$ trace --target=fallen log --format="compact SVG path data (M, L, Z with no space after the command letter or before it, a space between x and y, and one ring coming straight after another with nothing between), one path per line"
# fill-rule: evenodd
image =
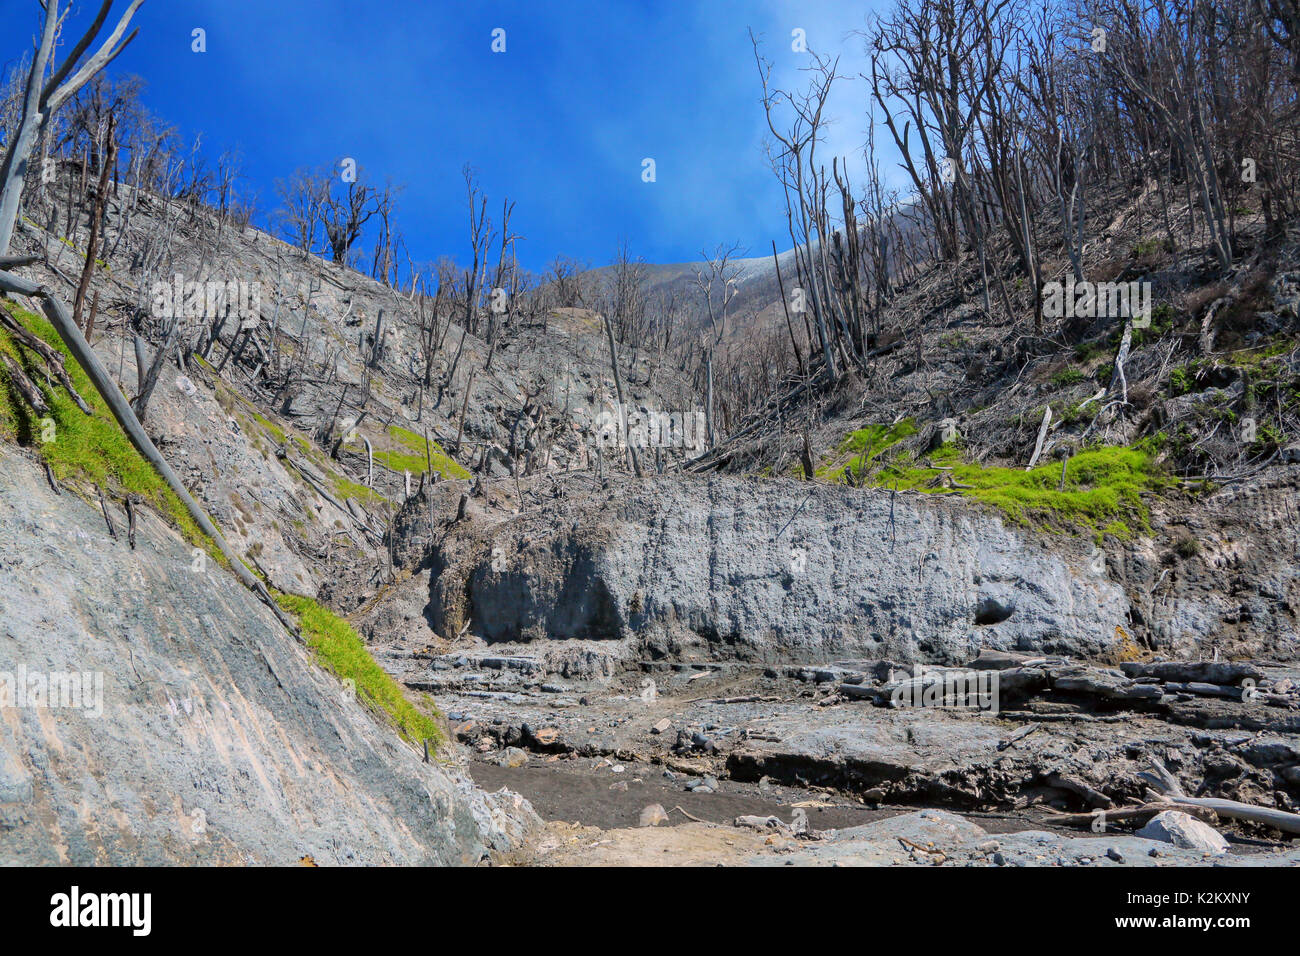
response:
M1043 665L1049 662L1050 658L985 648L967 665L970 669L979 670L1006 670L1011 668ZM1063 659L1053 658L1051 663L1064 663Z
M1051 773L1046 778L1049 785L1075 794L1093 806L1109 810L1113 805L1113 801L1108 797L1085 782L1072 776L1059 773Z
M303 478L319 496L347 516L374 546L382 542L382 537L378 531L348 507L352 503L350 498L346 504L333 495L326 486L323 478L318 478L319 473L305 463L305 459L293 460L281 446L276 451L277 456L295 468ZM349 536L356 542L357 538L348 531Z
M1205 697L1225 698L1240 701L1244 699L1246 691L1241 687L1236 687L1200 682L1187 682L1183 683L1169 682L1164 684L1164 690L1168 693L1182 693Z
M54 375L83 413L93 414L92 410L75 388L65 368L62 354L34 335L5 312L0 309L0 323L23 345L42 356L50 372Z
M999 752L1004 751L1030 735L1040 729L1041 724L1033 724L1016 730L1007 738L998 743L997 748Z
M94 486L97 493L102 512L105 519L110 536L116 541L118 536L101 487L97 482Z
M1175 803L1210 809L1222 817L1263 824L1287 833L1300 834L1300 814L1293 813L1273 808L1260 807L1224 798L1187 796L1177 780L1159 760L1152 758L1152 771L1140 773L1140 777L1153 785L1161 798L1171 804Z
M25 403L39 416L43 417L49 415L50 409L42 393L30 379L19 364L6 354L0 354L0 358L16 391Z
M1264 673L1257 665L1248 662L1212 661L1165 661L1148 663L1140 662L1127 662L1120 665L1121 670L1129 677L1154 677L1167 682L1204 683L1222 685L1236 685L1246 678L1257 682L1263 679Z
M150 464L179 499L201 531L215 543L236 577L266 605L289 632L296 636L300 633L296 624L279 606L259 579L255 577L230 546L205 511L199 506L174 470L154 445L134 411L69 315L66 307L47 287L0 269L0 290L35 297L41 301L41 307L73 357L79 363L134 447Z
M1055 814L1044 818L1043 822L1056 825L1086 827L1090 829L1100 820L1104 824L1121 821L1144 824L1159 813L1172 809L1179 810L1212 826L1218 822L1217 814L1212 810L1204 807L1173 801L1160 800L1140 805L1096 810L1088 812Z
M774 815L768 816L742 815L736 817L733 822L733 826L740 828L747 828L759 830L773 830L787 834L792 833L792 828L778 817Z
M1186 806L1209 809L1221 817L1247 821L1267 825L1286 833L1300 834L1300 814L1293 813L1272 808L1260 807L1224 798L1192 797L1184 795L1178 795L1169 801L1165 809L1186 809Z
M51 488L56 495L61 495L62 493L53 472L52 467L48 460L44 460L43 464L46 476Z
M1029 462L1025 470L1028 471L1032 470L1036 464L1043 450L1044 443L1049 429L1052 415L1050 405L1045 408L1044 415L1039 430L1035 447Z
M874 702L883 702L889 697L884 691L877 687L861 684L842 683L838 688L837 692L844 697L849 699L870 700Z
M130 548L134 550L136 546L136 522L137 518L133 494L127 493L125 500L125 507L128 518L128 540Z
M1165 694L1157 685L1134 683L1117 679L1101 673L1082 673L1058 677L1051 683L1054 690L1112 700L1130 701L1147 700L1157 700Z

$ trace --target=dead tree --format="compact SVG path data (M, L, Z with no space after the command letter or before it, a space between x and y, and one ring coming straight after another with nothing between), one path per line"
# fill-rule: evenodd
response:
M612 322L606 317L604 321L608 339L612 367L619 407L619 415L620 423L624 421L627 407L625 401L621 370L619 366L617 350ZM629 442L628 449L634 472L638 478L643 476L638 454L635 447Z
M80 40L75 44L62 64L52 68L55 39L65 14L60 14L58 0L43 0L45 14L42 31L33 57L23 104L22 118L0 165L0 255L7 254L17 218L32 151L47 129L52 115L81 87L122 52L135 36L137 31L122 39L131 19L144 0L132 1L109 36L81 66L77 66L103 27L112 5L112 0L104 0L96 17Z
M347 265L351 248L360 236L364 226L379 210L377 191L358 178L347 183L341 197L335 196L333 188L326 188L321 209L323 225L333 262L340 265Z
M107 146L102 163L91 214L89 234L84 264L73 306L73 321L89 337L93 320L93 311L89 321L83 327L81 316L87 290L95 267L107 197L109 176L115 154L115 116L110 112L106 136Z
M696 265L693 269L694 280L704 305L715 345L721 342L726 333L729 306L738 293L738 286L746 277L745 270L732 261L742 249L738 242L731 245L719 244L713 253L702 251L703 267Z
M830 316L829 291L822 282L825 272L816 268L814 242L818 240L815 221L820 214L817 205L816 145L823 134L825 106L837 73L838 61L830 61L809 51L812 63L808 88L800 93L791 93L771 87L772 64L760 54L758 40L751 31L750 37L763 91L762 102L769 131L775 142L768 146L769 161L783 188L789 233L795 251L797 277L812 311L824 365L833 379L838 378L838 365L833 353L837 345ZM789 114L788 126L782 131L777 128L778 116L782 111Z
M301 251L305 257L315 250L317 233L322 222L329 189L329 173L300 168L287 180L277 180L276 191L281 204L277 212L277 218L289 242Z

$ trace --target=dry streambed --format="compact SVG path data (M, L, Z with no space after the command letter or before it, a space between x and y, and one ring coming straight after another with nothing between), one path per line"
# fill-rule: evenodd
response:
M405 659L405 680L434 692L448 713L455 735L475 753L474 778L489 791L505 785L529 798L552 828L539 845L540 861L598 863L630 862L651 846L668 862L696 862L701 846L729 847L722 860L761 862L769 857L804 863L1137 865L1221 861L1276 864L1300 862L1289 836L1267 822L1240 819L1239 806L1277 815L1270 823L1291 823L1300 766L1300 702L1294 670L1239 662L1165 662L1103 668L1059 658L985 652L966 673L999 683L998 713L963 707L908 706L925 702L923 687L943 688L944 670L921 671L888 662L842 661L832 665L755 668L733 663L648 663L614 681L565 679L546 671L535 657L465 653ZM1192 802L1206 797L1228 801L1216 812ZM681 830L677 836L648 835L650 827Z

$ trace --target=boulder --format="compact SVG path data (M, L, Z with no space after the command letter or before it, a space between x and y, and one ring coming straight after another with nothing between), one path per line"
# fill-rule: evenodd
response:
M1227 854L1229 846L1225 838L1212 827L1181 811L1169 810L1160 813L1139 830L1136 835L1143 838L1172 844L1177 847L1217 855Z

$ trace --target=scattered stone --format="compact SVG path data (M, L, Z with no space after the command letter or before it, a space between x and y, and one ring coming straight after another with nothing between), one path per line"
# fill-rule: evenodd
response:
M662 825L668 823L668 816L661 804L649 804L641 811L638 825L642 827L648 827Z
M527 752L517 747L508 747L497 761L498 765L507 768L517 768L526 765L529 759Z
M1135 833L1138 837L1169 843L1177 847L1219 855L1228 852L1229 844L1214 828L1181 811L1169 810L1160 813Z
M560 732L555 728L545 728L531 733L531 735L536 743L545 746L552 746L557 740Z
M668 718L663 718L652 726L651 733L657 735L666 732L671 726L671 720Z

